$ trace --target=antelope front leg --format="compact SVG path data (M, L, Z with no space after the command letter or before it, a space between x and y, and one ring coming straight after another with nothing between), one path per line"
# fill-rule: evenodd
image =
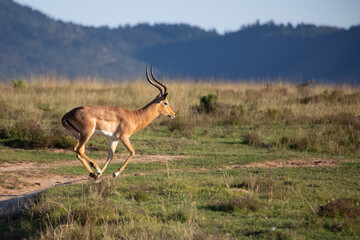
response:
M105 164L102 169L100 175L99 173L98 178L100 178L106 169L109 163L110 163L114 156L117 145L118 145L118 141L111 141L110 144L109 151Z
M135 154L135 151L131 144L129 140L129 139L128 135L127 137L121 137L121 140L124 145L129 151L130 153L126 160L119 170L117 172L113 173L113 177L117 177L125 168L129 162Z

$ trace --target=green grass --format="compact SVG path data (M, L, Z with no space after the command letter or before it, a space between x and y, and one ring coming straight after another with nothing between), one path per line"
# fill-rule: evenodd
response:
M68 239L83 239L124 238L128 239L149 238L199 239L216 238L257 238L264 239L325 238L356 238L360 233L360 214L360 210L359 163L346 163L342 167L322 168L305 168L261 169L181 173L170 171L170 175L163 173L132 177L121 177L115 181L111 180L97 184L90 182L88 184L54 188L43 193L34 205L21 214L3 218L1 227L6 237L20 237ZM356 213L350 220L348 215L326 216L319 214L319 209L330 201L344 198L351 199L355 203L348 207ZM42 229L40 232L33 229Z
M3 216L0 222L0 230L5 233L4 238L83 239L137 239L141 238L202 239L216 238L227 239L237 238L282 239L302 239L306 238L329 239L355 239L360 236L360 207L360 158L355 155L333 155L309 151L280 150L275 147L258 147L245 144L242 136L250 129L235 127L225 130L220 125L207 130L206 136L210 135L213 137L203 137L201 126L190 139L175 135L166 136L168 129L164 126L158 126L158 131L149 129L133 136L132 140L138 153L147 154L185 154L192 157L168 162L130 163L124 173L146 173L146 176L121 176L115 180L105 180L99 184L91 182L85 184L54 188L42 193L37 201L24 212L13 215ZM318 159L320 158L348 158L354 161L344 163L338 167L309 167L269 169L261 168L218 170L227 165L297 159ZM75 160L74 153L51 153L45 150L33 151L2 148L8 162L35 162L39 159L43 162L54 162L58 159ZM54 169L44 169L43 171L61 175L87 175L85 168L80 164L75 166L58 166ZM350 199L343 208L337 209L338 215L322 214L321 210L342 199ZM260 130L259 135L266 144L270 144L280 128L276 125L266 127L269 138L264 137ZM103 163L107 152L89 151L91 156ZM109 175L120 167L120 163L111 163L105 175ZM124 153L126 149L119 145L119 152ZM102 139L94 139L100 143ZM21 160L15 161L16 156Z

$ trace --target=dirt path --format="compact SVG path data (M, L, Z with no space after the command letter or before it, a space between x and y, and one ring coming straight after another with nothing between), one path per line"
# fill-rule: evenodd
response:
M74 161L58 161L55 163L24 163L12 164L6 163L1 165L0 172L0 210L13 209L23 205L30 199L37 195L38 193L50 188L57 186L79 183L86 183L90 178L86 175L81 176L75 175L68 175L62 176L48 173L43 169L54 168L58 166L80 166L80 161L76 160ZM167 155L151 155L147 156L137 155L132 159L132 163L164 162L169 161L180 160L185 158L189 158L189 156L179 155L175 156ZM125 156L120 156L120 158L112 160L112 163L123 163Z
M0 169L0 192L0 210L6 210L17 209L40 192L52 187L71 184L85 183L91 179L87 176L69 175L63 176L46 173L43 169L53 168L57 166L70 165L80 165L79 161L62 161L55 163L47 163L41 164L37 163L7 164L3 164ZM343 159L318 159L312 160L295 159L291 160L276 160L269 162L242 164L236 164L223 166L218 168L219 170L226 169L266 168L297 167L323 167L340 166L341 163L350 161ZM180 155L176 156L162 155L152 155L150 156L135 156L131 163L138 163L159 162L174 161L189 158L189 156ZM152 172L144 173L125 174L123 176L144 175L164 172L164 169ZM186 170L193 172L209 171L214 169L200 168ZM112 163L123 163L123 158L118 159L114 159ZM171 171L184 171L181 169L171 169Z
M0 172L1 173L16 171L21 171L34 170L46 168L52 168L58 166L65 166L63 165L72 166L81 165L79 161L75 160L71 161L66 160L64 161L58 161L55 163L21 163L15 164L5 163L1 165ZM133 163L137 163L160 162L164 162L168 161L185 159L191 156L179 155L149 155L145 156L141 155L137 155L130 161ZM119 155L119 159L113 159L111 163L123 163L127 155L125 154ZM100 163L100 161L95 161Z

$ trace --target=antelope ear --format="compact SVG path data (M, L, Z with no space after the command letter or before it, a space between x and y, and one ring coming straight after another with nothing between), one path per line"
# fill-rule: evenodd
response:
M163 99L165 99L167 97L168 93L166 93L162 95Z

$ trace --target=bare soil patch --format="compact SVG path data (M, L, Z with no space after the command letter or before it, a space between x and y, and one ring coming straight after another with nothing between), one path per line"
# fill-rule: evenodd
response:
M0 169L0 173L10 172L17 171L24 171L36 169L50 168L52 167L61 166L65 164L68 166L77 165L81 165L80 161L78 160L67 161L63 160L64 161L59 161L55 163L32 163L34 162L26 163L20 163L16 164L6 163L2 164ZM159 162L163 162L184 159L189 158L192 156L178 155L150 155L146 156L140 155L136 155L131 161L131 163L140 163ZM111 163L123 163L128 155L126 154L118 154L119 157L117 159L113 159ZM99 164L104 164L106 160L93 160Z

